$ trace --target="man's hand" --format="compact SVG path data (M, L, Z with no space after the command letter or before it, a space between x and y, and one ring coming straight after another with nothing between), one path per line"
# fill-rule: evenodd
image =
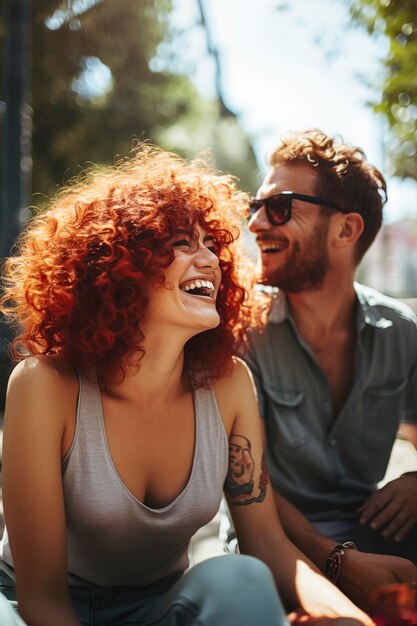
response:
M365 611L369 610L369 596L371 591L377 587L393 583L404 582L409 583L417 581L417 568L412 562L402 558L394 556L370 554L354 550L347 550L344 555L340 574L338 580L338 585L348 597Z
M372 494L359 510L360 516L359 522L363 525L368 524L375 530L383 529L381 533L384 538L392 537L396 541L400 541L405 538L410 531L417 522L417 477L405 475L388 483L383 487Z

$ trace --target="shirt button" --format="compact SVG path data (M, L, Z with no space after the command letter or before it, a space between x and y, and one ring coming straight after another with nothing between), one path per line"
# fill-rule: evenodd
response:
M331 447L335 447L337 443L337 440L335 438L331 438L330 440L329 438L329 444Z

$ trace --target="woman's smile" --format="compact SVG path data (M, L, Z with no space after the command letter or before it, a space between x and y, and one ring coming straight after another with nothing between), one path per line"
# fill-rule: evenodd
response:
M192 296L208 297L213 299L215 290L214 283L210 280L203 278L194 278L186 281L180 284L180 290Z

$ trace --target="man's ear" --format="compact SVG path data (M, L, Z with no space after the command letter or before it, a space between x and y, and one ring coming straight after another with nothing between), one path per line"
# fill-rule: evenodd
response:
M358 240L362 234L364 229L364 222L362 217L359 213L353 212L351 213L343 214L339 214L340 219L338 220L334 242L337 247L342 247L354 245Z

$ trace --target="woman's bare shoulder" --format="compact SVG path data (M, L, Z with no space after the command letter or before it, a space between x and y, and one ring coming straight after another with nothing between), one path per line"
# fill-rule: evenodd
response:
M232 367L229 373L216 381L213 385L219 407L227 432L229 432L237 416L247 410L257 410L256 394L252 376L248 367L244 361L237 357L234 357Z
M77 378L76 372L66 359L57 355L48 356L40 355L26 357L16 365L12 371L9 380L9 387L25 387L34 385L38 388L40 386L54 384L62 385L69 384Z
M241 358L235 356L232 359L232 367L228 373L214 382L214 386L215 390L230 392L233 389L245 387L252 387L253 383L252 375L248 366Z
M49 416L65 425L74 413L74 409L76 405L78 389L78 378L76 373L69 363L61 357L55 356L43 356L39 355L29 357L18 363L12 372L9 379L6 400L5 417L12 416L20 420L29 420L33 419L47 421Z

